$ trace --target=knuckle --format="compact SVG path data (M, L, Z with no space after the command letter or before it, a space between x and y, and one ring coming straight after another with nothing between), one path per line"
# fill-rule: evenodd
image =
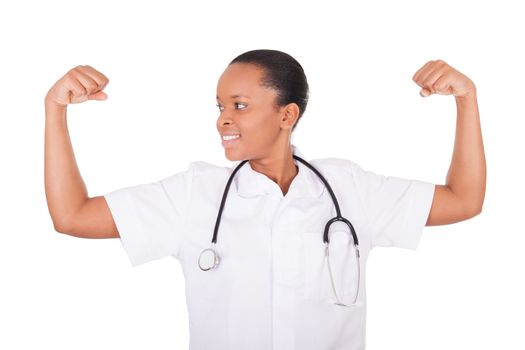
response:
M70 91L72 92L73 96L76 96L77 97L82 95L83 93L83 92L76 88L72 88Z
M435 85L436 89L441 89L439 90L445 89L445 88L447 85L448 84L444 81L442 80L438 82Z
M90 91L96 90L98 88L97 84L91 81L87 81L83 84L86 89Z
M73 84L74 79L73 74L67 74L64 78L64 82L67 84Z
M77 76L79 71L77 67L76 67L70 71L67 75L69 78L74 77L76 77Z

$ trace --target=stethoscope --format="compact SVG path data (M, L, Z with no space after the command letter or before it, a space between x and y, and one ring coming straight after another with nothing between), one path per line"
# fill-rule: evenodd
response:
M327 258L330 277L332 287L336 300L336 305L344 306L355 306L358 298L360 282L360 259L358 238L352 224L347 219L342 216L338 202L332 189L326 180L317 169L301 158L293 154L293 158L299 161L308 167L320 178L329 192L335 207L336 212L336 216L331 219L326 223L323 236L323 241L325 245L325 255ZM357 271L357 285L353 302L351 305L347 305L341 302L337 294L330 265L329 252L329 229L331 225L337 221L341 221L348 225L353 239L353 245L355 252ZM220 258L214 248L216 246L218 230L227 195L231 184L234 177L237 172L248 160L244 160L234 169L225 187L218 214L214 230L212 241L212 247L204 249L201 253L198 260L199 268L203 271L208 271L217 267L220 262Z

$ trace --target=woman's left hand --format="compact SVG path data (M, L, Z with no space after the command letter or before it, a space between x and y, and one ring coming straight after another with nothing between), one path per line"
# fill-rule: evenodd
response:
M452 67L442 60L429 61L418 70L412 78L416 84L422 88L420 94L423 98L433 94L448 95L452 94L456 97L466 97L475 94L475 84L466 76Z

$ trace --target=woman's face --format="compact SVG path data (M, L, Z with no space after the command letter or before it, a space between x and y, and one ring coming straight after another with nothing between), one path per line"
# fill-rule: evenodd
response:
M283 110L275 106L277 94L275 90L261 86L260 82L264 75L264 70L253 64L235 63L228 66L219 79L217 87L217 102L220 113L217 122L217 128L221 136L222 145L225 149L226 157L230 160L259 159L271 154L281 131ZM241 135L237 138L232 140L223 140L225 135Z

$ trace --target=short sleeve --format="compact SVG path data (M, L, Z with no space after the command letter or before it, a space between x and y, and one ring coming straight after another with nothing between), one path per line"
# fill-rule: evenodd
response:
M428 182L412 179L408 179L392 176L386 176L362 169L358 164L352 162L352 170L357 189L360 195L368 221L368 231L371 235L372 246L393 246L416 250L429 215L434 194L435 184Z
M119 232L122 245L133 267L150 261L159 259L170 255L177 258L182 245L185 226L186 211L188 207L191 188L192 174L191 169L170 176L155 182L122 188L104 195Z

